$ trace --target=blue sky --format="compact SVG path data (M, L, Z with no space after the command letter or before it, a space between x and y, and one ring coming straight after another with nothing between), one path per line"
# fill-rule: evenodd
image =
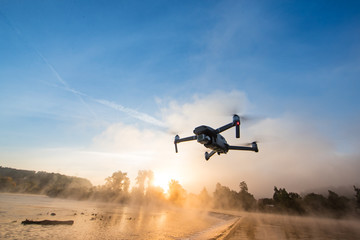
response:
M232 95L235 110L237 99L244 100L247 104L238 110L240 114L252 114L261 116L265 119L279 119L296 123L293 128L308 128L340 153L358 161L359 137L360 129L357 125L360 107L359 88L360 64L360 3L356 1L106 1L2 1L0 5L0 146L1 162L8 167L31 168L31 158L27 151L38 152L32 159L39 158L42 149L93 150L98 148L94 142L119 123L125 128L132 126L138 131L166 132L179 127L169 126L171 116L186 115L187 106L198 106L194 113L213 108L206 102L227 102ZM32 166L37 170L63 171L67 173L90 177L86 169L62 167L48 156ZM207 124L222 113L223 106L207 112L203 124ZM194 128L197 122L190 115L183 121L189 121ZM118 168L109 166L101 177ZM191 134L192 128L179 130ZM304 142L315 136L305 135Z

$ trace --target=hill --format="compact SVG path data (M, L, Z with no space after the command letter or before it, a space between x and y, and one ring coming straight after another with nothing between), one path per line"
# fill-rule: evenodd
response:
M57 173L50 173L42 171L22 170L4 167L0 167L0 192L13 192L22 193L41 194L45 194L51 197L57 197L74 196L79 199L85 198L89 197L87 195L92 187L92 185L90 181L84 178L69 176Z

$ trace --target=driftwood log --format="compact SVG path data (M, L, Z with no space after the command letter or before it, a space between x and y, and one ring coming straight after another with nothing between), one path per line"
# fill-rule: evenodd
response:
M26 219L25 221L22 221L22 224L26 225L30 224L45 225L73 225L74 221L73 220L63 221L51 220L47 220L35 221Z

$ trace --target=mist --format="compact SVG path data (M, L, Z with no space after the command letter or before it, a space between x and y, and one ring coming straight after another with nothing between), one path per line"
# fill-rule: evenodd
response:
M162 121L166 123L167 130L155 129L137 125L127 125L120 123L109 126L104 132L93 139L93 147L99 150L127 154L133 159L130 168L140 165L158 172L167 172L183 183L185 187L191 191L199 192L203 186L213 190L215 183L220 182L236 189L240 181L246 181L257 197L269 196L271 189L275 186L282 186L295 191L304 191L310 188L321 187L353 185L359 183L359 178L356 169L360 168L359 155L356 151L343 151L337 146L345 145L351 140L329 138L323 130L333 128L325 123L309 119L290 112L279 117L261 116L252 122L244 121L241 125L241 139L236 139L232 128L223 134L229 144L238 145L258 140L259 153L232 151L225 155L215 156L207 162L204 159L204 152L208 150L194 141L178 144L179 153L175 155L173 143L174 134L178 134L182 137L193 135L192 130L199 125L206 125L216 128L230 122L233 113L247 116L252 105L245 93L239 91L225 92L219 91L206 95L197 95L185 102L169 101L164 102L159 100ZM119 159L119 165L130 166L125 162ZM139 153L145 160L137 159Z
M130 179L135 179L139 169L151 169L158 178L156 182L164 188L171 179L179 181L190 192L199 193L204 186L211 191L215 190L215 185L219 182L236 190L241 181L246 181L252 193L258 198L271 196L273 187L280 186L295 192L303 192L310 189L358 185L360 181L357 170L360 169L359 154L355 139L357 133L349 131L349 125L340 138L329 137L328 132L335 127L322 118L306 118L294 112L289 112L280 116L265 116L249 109L259 109L248 98L244 92L234 90L230 92L217 91L206 95L196 95L182 102L171 100L157 99L159 111L156 115L167 127L156 127L138 122L127 124L120 121L109 125L99 134L93 137L90 145L82 148L57 148L25 149L21 152L4 152L4 165L30 169L39 169L51 172L55 171L74 176L86 177L95 185L103 185L105 178L109 176L117 169L127 172ZM209 161L205 161L204 152L209 150L195 141L178 144L179 153L175 153L173 141L176 134L184 137L193 135L193 129L200 125L207 125L216 128L228 123L232 120L232 113L247 116L255 116L255 120L243 121L241 125L241 138L236 140L233 128L228 130L222 134L230 145L239 145L258 140L259 153L236 151L230 151L225 155L214 155ZM346 149L341 146L351 146Z

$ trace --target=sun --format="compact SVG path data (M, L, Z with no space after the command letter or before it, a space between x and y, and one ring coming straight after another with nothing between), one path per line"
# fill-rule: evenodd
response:
M170 174L168 174L160 172L161 173L155 173L154 178L153 185L156 186L161 187L164 191L164 193L167 193L169 188L169 183L172 178L171 178Z

